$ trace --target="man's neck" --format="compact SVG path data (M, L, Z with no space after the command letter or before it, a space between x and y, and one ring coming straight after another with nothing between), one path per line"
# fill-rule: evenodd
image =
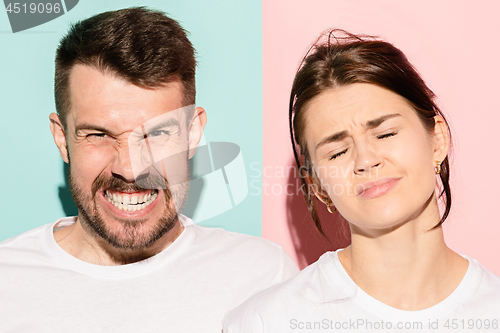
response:
M59 246L68 253L78 259L93 264L107 266L112 266L128 264L140 261L151 257L161 252L173 243L180 235L183 232L184 228L179 220L175 223L174 227L170 230L151 246L145 249L133 250L115 248L103 239L87 232L83 227L78 219L74 224L65 227L54 232L54 237Z

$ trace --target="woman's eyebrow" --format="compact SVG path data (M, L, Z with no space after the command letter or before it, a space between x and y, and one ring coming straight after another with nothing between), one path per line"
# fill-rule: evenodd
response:
M343 140L346 136L347 138L348 133L345 129L344 131L338 132L331 135L325 138L316 145L315 150L316 150L322 146L329 143Z
M320 142L316 145L315 150L326 144L343 140L344 138L348 136L348 131L344 130L333 134L325 138ZM391 118L402 116L398 113L393 113L395 114L390 114L384 115L375 119L367 121L364 126L367 129L371 129L375 128L379 126L385 121Z
M371 129L375 128L379 126L385 121L388 119L400 116L402 115L398 113L393 113L395 114L390 114L384 115L375 119L366 122L366 123L364 127L367 129Z

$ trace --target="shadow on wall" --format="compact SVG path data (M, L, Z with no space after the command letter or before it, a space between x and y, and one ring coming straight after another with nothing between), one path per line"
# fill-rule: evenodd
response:
M63 164L64 179L65 181L64 186L59 186L59 197L65 216L78 216L78 210L73 200L72 195L70 191L68 182L68 178L69 164L62 162Z
M289 193L294 193L294 195L287 195L287 201L286 203L288 227L298 260L299 269L302 269L314 262L323 254L328 251L334 251L341 248L344 248L350 244L350 233L347 221L337 212L331 214L327 211L326 206L320 202L317 208L322 227L328 239L319 234L311 217L308 211L307 205L300 189L300 179L290 172L288 182L294 189L288 189ZM293 159L289 165L295 165Z

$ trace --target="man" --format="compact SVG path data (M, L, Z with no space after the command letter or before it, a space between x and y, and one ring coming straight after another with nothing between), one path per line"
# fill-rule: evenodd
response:
M179 24L162 13L141 8L131 8L97 15L74 25L61 42L56 54L55 94L57 113L50 114L50 128L62 158L69 166L69 181L79 217L64 218L0 243L0 332L220 332L223 315L255 292L296 274L297 268L279 246L258 238L198 226L180 213L188 195L189 171L187 160L193 156L206 122L205 110L195 106L195 63L193 47Z

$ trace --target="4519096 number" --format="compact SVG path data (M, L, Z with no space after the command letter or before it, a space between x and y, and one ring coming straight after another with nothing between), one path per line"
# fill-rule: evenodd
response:
M38 13L59 13L61 10L61 3L50 4L52 3L29 3L29 5L26 3L20 4L22 3L9 3L6 8L7 13L11 14L12 13L16 14L21 13L33 13L31 14Z
M486 330L491 329L495 330L499 328L499 323L498 319L488 320L490 319L476 319L478 320L470 319L466 320L464 319L460 320L454 319L449 319L445 322L444 326L446 329L450 329L454 330L459 329L466 329L478 331L479 330Z

